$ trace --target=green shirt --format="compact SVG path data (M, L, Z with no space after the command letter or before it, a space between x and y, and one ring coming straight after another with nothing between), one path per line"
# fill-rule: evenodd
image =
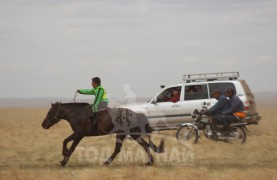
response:
M95 99L92 105L92 108L93 112L98 112L98 106L101 101L108 103L109 103L109 101L107 97L106 92L102 86L99 86L93 89L79 89L80 94L91 95L95 95Z

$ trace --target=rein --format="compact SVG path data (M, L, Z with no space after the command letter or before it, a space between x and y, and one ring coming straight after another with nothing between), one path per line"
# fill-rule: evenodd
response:
M75 93L75 95L73 99L74 105L76 102L76 98L78 94L78 89Z

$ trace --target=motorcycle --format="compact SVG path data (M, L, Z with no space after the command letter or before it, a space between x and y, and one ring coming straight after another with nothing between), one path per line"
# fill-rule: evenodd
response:
M246 126L247 118L240 119L238 122L231 123L230 125L230 129L227 133L224 129L222 125L217 125L213 123L211 117L204 114L206 112L208 105L204 102L201 110L200 111L196 109L194 110L192 114L192 118L195 119L193 123L183 123L177 131L176 136L177 140L181 140L192 143L197 143L199 138L200 138L200 131L202 131L206 138L211 140L218 141L222 141L235 144L236 143L240 144L244 144L246 140L248 130L247 130Z

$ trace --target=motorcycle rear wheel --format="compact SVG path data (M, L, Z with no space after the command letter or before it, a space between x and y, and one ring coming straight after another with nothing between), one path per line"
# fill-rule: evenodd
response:
M227 138L228 142L232 143L233 144L244 144L246 141L247 135L245 134L247 134L245 129L242 127L232 127L232 129L230 135L230 136L232 136Z

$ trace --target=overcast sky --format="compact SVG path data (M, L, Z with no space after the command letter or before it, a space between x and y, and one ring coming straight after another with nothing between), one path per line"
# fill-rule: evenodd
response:
M277 0L271 0L77 0L0 0L0 98L17 97L73 97L75 90L81 88L90 88L91 77L97 76L101 77L105 88L113 97L124 97L123 84L129 84L138 97L150 97L160 90L159 84L172 84L182 82L182 75L189 73L222 72L227 71L239 71L242 78L246 79L253 92L268 91L277 91Z

